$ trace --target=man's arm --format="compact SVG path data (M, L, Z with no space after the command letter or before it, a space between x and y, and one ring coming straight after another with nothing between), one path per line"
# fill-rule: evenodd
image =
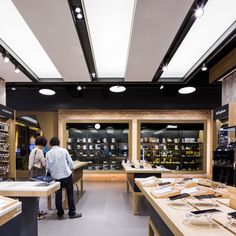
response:
M68 151L65 149L66 153L66 157L67 163L71 170L73 170L74 164L72 159Z

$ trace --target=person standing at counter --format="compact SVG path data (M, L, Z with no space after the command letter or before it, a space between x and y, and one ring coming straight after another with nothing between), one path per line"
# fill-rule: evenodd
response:
M50 140L50 144L51 148L46 154L46 164L47 168L51 175L56 181L60 182L60 188L56 193L56 197L55 197L57 212L58 219L62 219L64 214L64 211L62 205L62 188L66 188L69 210L68 214L70 218L71 219L78 218L82 216L82 214L80 213L76 213L76 208L74 203L73 188L72 172L73 166L73 162L70 155L68 151L64 148L59 147L60 143L60 140L56 137L54 137Z
M47 144L47 140L46 138L42 136L38 136L35 140L35 146L30 153L29 158L29 163L28 167L29 171L29 178L33 178L39 176L44 176L46 172L46 161L44 156L43 149L46 145ZM41 220L45 218L45 215L48 213L45 213L39 209L39 198L38 201L38 219Z

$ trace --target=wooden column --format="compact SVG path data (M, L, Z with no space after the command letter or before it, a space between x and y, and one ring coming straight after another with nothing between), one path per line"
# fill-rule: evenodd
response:
M6 92L5 81L0 78L0 104L4 105L5 107L6 103Z
M236 102L236 71L230 75L222 81L222 105L228 104L234 102Z

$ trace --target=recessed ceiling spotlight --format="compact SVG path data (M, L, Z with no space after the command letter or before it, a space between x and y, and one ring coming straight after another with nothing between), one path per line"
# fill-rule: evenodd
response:
M95 124L95 129L100 129L101 125L98 123Z
M11 90L14 91L16 91L16 87L14 86L12 86Z
M165 72L168 68L167 64L166 66L165 64L162 68L163 72Z
M117 85L115 86L113 86L108 89L112 92L118 93L123 92L127 89L123 86Z
M82 88L79 84L77 87L78 92L79 91L83 90L82 89Z
M6 63L8 63L10 60L8 56L7 55L3 55L3 61Z
M160 87L161 91L164 87L164 85L161 85Z
M194 87L184 87L180 89L177 91L181 94L188 94L192 93L196 91L196 88Z
M203 63L201 70L204 71L206 71L208 69L205 63Z
M80 7L76 7L75 10L76 13L81 13L81 8Z
M75 16L79 19L82 19L83 17L82 13L79 13Z
M204 12L204 11L203 7L198 7L195 11L195 17L198 18L202 16Z
M55 91L51 89L40 89L39 92L40 94L50 96L55 94Z
M19 67L17 66L15 66L15 71L14 69L15 73L19 73L20 71Z
M96 76L96 75L97 74L93 73L91 74L94 79Z

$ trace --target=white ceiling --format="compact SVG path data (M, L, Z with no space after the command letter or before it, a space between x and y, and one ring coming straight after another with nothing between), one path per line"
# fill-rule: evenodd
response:
M125 81L152 81L154 75L156 71L167 51L187 13L193 3L193 0L182 0L180 5L180 1L172 0L137 0L135 16L133 26L133 30L130 47L128 62L126 72Z
M151 82L155 73L167 51L186 15L194 1L195 0L136 0L136 8L133 21L133 26L129 49L129 53L125 76L125 82ZM40 43L63 78L64 82L87 82L91 81L81 46L72 17L67 0L11 0L14 4ZM14 67L11 63L5 64L0 59L0 76L7 82L28 82L30 81L23 73L15 74Z
M65 81L90 81L90 78L81 47L71 14L67 0L29 0L12 0L26 22L38 40L45 50Z

